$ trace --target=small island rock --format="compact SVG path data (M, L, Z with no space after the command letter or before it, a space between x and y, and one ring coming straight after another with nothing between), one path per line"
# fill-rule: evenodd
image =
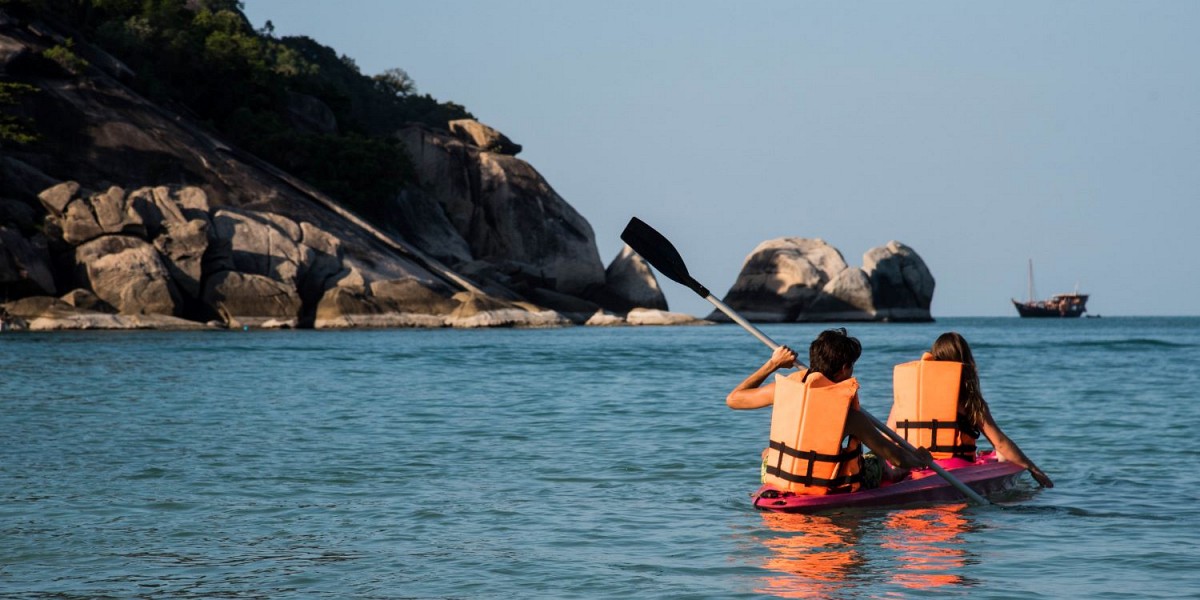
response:
M771 322L823 321L931 321L930 309L935 281L924 263L913 249L894 241L864 254L864 268L847 266L840 252L820 239L780 238L761 243L745 261L742 271L724 299L725 303L751 321ZM708 318L713 320L728 321L726 316L715 310Z

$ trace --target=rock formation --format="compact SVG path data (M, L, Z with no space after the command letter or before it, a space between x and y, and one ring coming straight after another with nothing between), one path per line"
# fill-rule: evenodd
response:
M605 270L605 289L599 295L602 304L611 309L627 311L636 308L645 308L665 311L668 307L665 297L652 270L646 261L626 244Z
M912 248L896 241L891 241L884 246L875 248L865 253L863 258L864 270L869 278L878 319L892 321L931 321L930 309L935 287L935 280L922 259Z
M138 75L101 49L79 39L76 48L92 65L74 74L53 65L42 53L65 38L50 23L27 24L0 11L0 75L36 88L36 98L20 106L22 116L37 121L46 143L6 147L0 157L0 302L25 302L16 308L40 327L177 327L177 317L197 324L216 320L228 326L341 327L392 326L541 326L594 321L650 323L684 320L668 313L626 317L634 308L667 309L654 277L637 256L623 252L606 271L600 260L591 226L532 166L515 156L522 149L505 135L473 119L455 119L442 128L408 124L393 133L407 150L420 184L378 202L388 208L378 222L368 222L304 181L235 147L189 117L147 100L129 87ZM335 134L340 128L332 108L314 96L288 90L284 115L294 130L317 135Z
M11 329L26 329L34 331L109 329L199 330L212 329L211 325L165 315L147 314L116 314L74 306L62 300L45 296L32 296L4 304L0 309L0 313L8 315L4 320Z
M520 153L522 146L514 143L502 133L473 119L459 119L448 122L450 132L456 137L468 144L477 147L483 151L514 156Z
M819 239L781 238L763 242L747 258L737 279L724 298L724 302L750 320L764 322L825 321L932 321L929 310L934 288L934 279L915 250L895 241L864 253L864 268L849 267L838 250ZM708 319L727 322L727 317L715 310Z
M107 235L86 242L76 248L75 257L79 269L76 281L93 291L97 296L123 313L132 314L140 313L179 316L182 299L159 254L151 244L137 237L121 235Z
M454 266L465 266L485 282L519 292L538 288L583 297L604 286L605 279L591 227L527 162L425 127L409 126L398 133L413 160L423 188L408 196L406 214L422 217L414 222L397 224L403 234L427 253ZM423 235L411 229L431 221L433 235Z

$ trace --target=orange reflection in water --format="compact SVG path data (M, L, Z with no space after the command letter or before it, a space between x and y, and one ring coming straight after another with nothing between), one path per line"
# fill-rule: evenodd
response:
M829 516L772 513L762 513L763 522L772 535L762 542L770 552L762 566L770 573L762 578L758 592L784 598L816 598L849 597L856 595L854 588L871 581L895 585L908 589L922 590L966 583L960 574L967 563L968 553L962 534L970 530L971 522L961 513L966 505L894 510L879 520L848 515ZM882 531L870 525L872 521L883 524Z
M927 589L964 583L963 578L953 572L965 566L967 553L965 543L961 536L970 526L969 521L960 513L967 505L955 505L897 511L889 515L885 522L886 529L882 546L897 552L898 569L892 572L891 582L909 589Z
M773 573L763 579L763 586L758 592L786 598L824 598L832 596L846 585L850 568L860 560L856 547L857 538L852 529L841 525L828 517L796 514L763 513L764 524L774 533L779 534L764 541L764 545L772 552L762 566Z

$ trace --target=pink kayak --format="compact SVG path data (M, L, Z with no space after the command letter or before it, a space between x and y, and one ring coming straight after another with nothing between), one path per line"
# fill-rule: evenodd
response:
M753 495L753 505L757 508L773 512L806 513L842 508L888 506L922 503L939 503L964 501L963 495L930 468L912 472L909 478L894 483L884 482L877 488L848 493L824 495L798 495L765 485ZM984 496L1011 488L1025 469L1015 464L996 460L994 452L981 452L975 462L956 458L937 460L938 464L975 491Z

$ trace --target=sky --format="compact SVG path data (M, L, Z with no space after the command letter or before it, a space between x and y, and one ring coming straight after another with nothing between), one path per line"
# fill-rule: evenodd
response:
M1200 250L1195 245L1200 206L1200 1L837 2L620 0L601 2L446 0L245 0L245 12L256 28L271 20L277 36L306 35L353 59L368 76L396 66L410 73L420 93L459 104L524 147L523 157L592 225L602 261L607 265L623 247L619 235L631 216L638 216L672 240L694 277L722 298L757 244L778 237L820 238L838 248L850 266L862 266L862 254L893 239L914 248L936 278L932 316L1015 316L1010 299L1028 297L1028 261L1033 260L1037 296L1077 290L1090 294L1090 315L1200 315ZM671 310L704 316L712 307L686 288L660 277Z

